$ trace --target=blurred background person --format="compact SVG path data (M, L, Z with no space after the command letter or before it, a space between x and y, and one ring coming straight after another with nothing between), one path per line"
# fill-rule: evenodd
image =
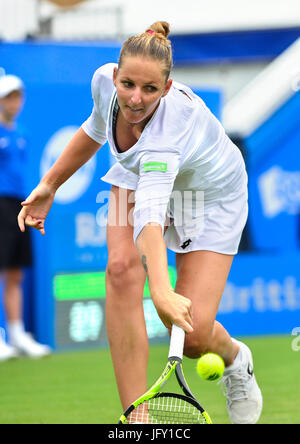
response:
M0 280L3 284L3 301L8 337L8 343L6 343L5 338L0 336L0 362L21 355L37 358L43 357L50 354L50 348L35 341L31 335L25 331L22 315L23 305L23 290L22 286L24 277L23 268L31 266L32 260L30 236L29 232L20 233L17 226L17 216L20 208L20 204L24 197L25 191L26 158L27 140L17 123L16 118L22 109L24 101L24 86L21 79L13 75L5 75L0 78L0 217Z

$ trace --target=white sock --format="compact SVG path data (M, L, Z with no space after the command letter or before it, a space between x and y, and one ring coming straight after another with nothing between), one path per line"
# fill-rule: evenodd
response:
M18 320L16 321L8 321L7 323L7 327L8 335L10 340L14 340L14 339L19 337L25 332L23 320Z
M233 363L225 368L225 372L230 371L238 367L239 367L240 363L242 359L242 355L241 348L240 348L235 358ZM237 341L232 338L233 342L237 343Z

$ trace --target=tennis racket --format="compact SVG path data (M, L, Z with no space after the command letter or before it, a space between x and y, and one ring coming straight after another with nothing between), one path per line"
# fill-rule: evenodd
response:
M211 424L212 422L209 416L192 393L184 377L182 366L182 362L185 334L184 330L174 324L172 328L169 352L167 365L161 375L152 387L143 395L130 405L120 418L119 424ZM161 389L174 373L181 389L184 394L171 393L161 392Z

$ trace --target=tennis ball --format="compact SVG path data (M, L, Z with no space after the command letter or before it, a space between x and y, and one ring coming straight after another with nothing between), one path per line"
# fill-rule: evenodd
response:
M203 379L211 381L215 381L221 378L223 374L225 367L224 361L219 355L212 353L206 353L199 358L197 362L197 372Z

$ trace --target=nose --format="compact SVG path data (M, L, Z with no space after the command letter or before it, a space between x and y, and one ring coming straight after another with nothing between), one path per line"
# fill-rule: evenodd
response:
M135 88L133 92L131 97L131 101L132 105L136 106L137 105L141 104L142 100L142 96L141 91L139 88Z

